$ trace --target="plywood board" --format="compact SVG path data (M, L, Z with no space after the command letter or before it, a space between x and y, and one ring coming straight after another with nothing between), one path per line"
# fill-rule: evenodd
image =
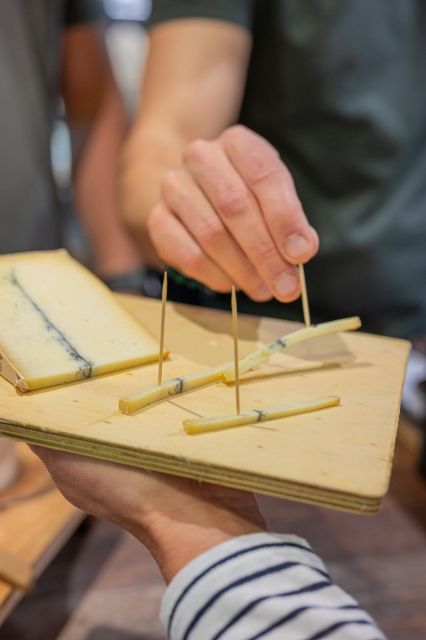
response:
M52 389L21 395L6 381L0 380L0 431L11 437L104 459L322 505L366 513L376 512L388 488L399 412L402 384L409 347L408 342L357 333L348 333L318 339L293 347L286 353L275 356L241 384L242 409L314 399L326 395L341 395L343 405L319 412L283 419L268 423L197 436L188 436L182 430L182 420L195 414L205 416L232 413L234 409L234 389L219 383L152 406L132 416L123 415L118 412L118 398L156 382L156 364ZM231 321L228 313L178 305L168 304L166 342L172 355L164 364L163 379L170 378L230 359L232 352ZM297 328L294 323L257 317L240 316L240 356L246 354L261 344ZM160 311L158 302L122 295L121 301L154 335L158 336Z

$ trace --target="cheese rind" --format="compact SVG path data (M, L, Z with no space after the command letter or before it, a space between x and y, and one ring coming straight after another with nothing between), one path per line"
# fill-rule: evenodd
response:
M336 396L329 396L311 401L303 401L282 406L256 409L238 414L205 418L188 419L183 421L184 431L190 435L196 435L231 428L250 425L306 413L340 405L340 397Z
M83 379L158 360L158 344L152 336L115 301L111 293L103 283L64 251L59 251L18 254L0 257L0 295L1 303L0 326L0 373L22 391L42 388Z

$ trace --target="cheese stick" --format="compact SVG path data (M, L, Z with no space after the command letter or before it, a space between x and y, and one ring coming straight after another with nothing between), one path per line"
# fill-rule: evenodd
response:
M155 402L222 380L229 382L234 380L234 362L229 362L182 377L177 377L166 381L161 385L152 385L130 396L120 398L119 407L121 412L130 414ZM302 341L329 334L356 329L362 325L359 317L351 317L301 329L282 337L239 360L240 375L256 366L273 354L281 351L285 348Z
M196 372L182 377L176 377L165 381L160 385L153 385L146 388L141 391L127 397L120 398L119 403L119 408L122 413L129 414L161 400L165 399L171 396L175 396L191 390L205 386L221 379L223 372L230 366L229 362L213 368Z
M259 409L255 409L238 414L205 418L188 419L183 421L184 430L188 435L195 435L215 431L254 424L315 411L326 408L339 405L341 399L337 396L330 396L311 401L304 401L281 406Z
M239 360L239 372L240 376L251 369L253 369L272 355L280 352L289 347L301 342L321 336L340 332L353 330L357 329L362 325L359 317L354 316L303 328L287 335L279 338L265 346ZM222 375L226 383L231 382L235 380L234 367L230 366Z

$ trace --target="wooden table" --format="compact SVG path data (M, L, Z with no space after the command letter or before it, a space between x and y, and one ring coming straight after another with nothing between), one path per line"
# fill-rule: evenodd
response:
M29 567L35 581L82 521L84 515L65 500L55 488L46 470L39 460L26 445L21 444L17 446L21 469L20 477L12 486L0 495L0 551L9 555L20 563ZM24 595L20 589L15 588L10 582L0 579L0 624L3 622Z

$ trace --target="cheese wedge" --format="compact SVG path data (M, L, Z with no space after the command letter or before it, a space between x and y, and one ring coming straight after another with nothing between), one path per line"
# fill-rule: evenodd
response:
M108 288L96 277L63 250L0 256L0 374L22 391L26 391L75 381L158 360L158 344L152 336L116 302Z

